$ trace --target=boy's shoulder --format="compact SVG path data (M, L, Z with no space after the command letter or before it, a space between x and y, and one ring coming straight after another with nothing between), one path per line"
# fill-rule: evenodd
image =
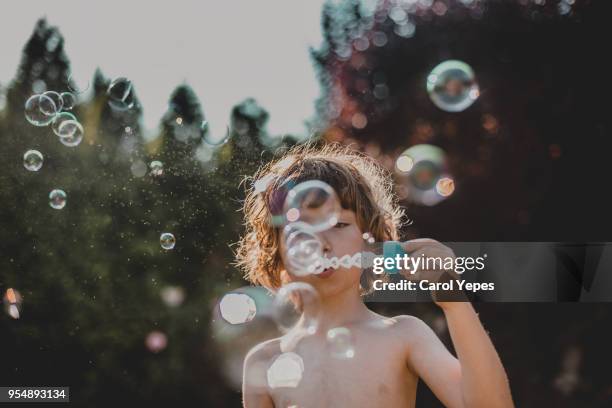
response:
M281 338L279 337L261 342L250 349L245 358L245 364L251 363L256 361L267 360L281 352Z

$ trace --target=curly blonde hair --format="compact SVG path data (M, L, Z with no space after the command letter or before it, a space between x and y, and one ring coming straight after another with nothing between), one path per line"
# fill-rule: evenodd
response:
M318 147L312 144L305 144L294 147L281 157L261 167L253 176L246 179L248 188L243 208L246 231L238 243L236 264L244 273L244 277L253 284L260 285L272 290L280 288L284 282L281 276L283 266L280 253L280 229L274 223L276 217L282 216L282 208L286 194L291 187L307 180L320 180L330 185L336 192L343 208L354 211L361 231L368 232L378 242L398 239L398 232L404 213L397 203L392 187L392 180L388 171L370 157L339 144L328 144Z

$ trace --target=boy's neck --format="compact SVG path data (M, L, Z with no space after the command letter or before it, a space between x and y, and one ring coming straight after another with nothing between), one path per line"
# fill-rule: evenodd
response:
M354 323L360 322L371 316L371 312L364 304L358 289L352 288L339 293L333 296L321 298L321 306L319 328L327 330L336 327L344 326Z

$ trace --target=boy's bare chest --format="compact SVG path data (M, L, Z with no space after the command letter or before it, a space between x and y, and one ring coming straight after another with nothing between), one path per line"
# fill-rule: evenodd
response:
M413 406L416 393L417 378L407 368L401 351L388 344L382 344L358 342L354 344L354 357L342 358L329 352L329 347L325 343L312 341L295 350L303 365L301 378L295 387L279 387L270 391L277 407L288 407L295 405L302 408L311 407L374 407Z

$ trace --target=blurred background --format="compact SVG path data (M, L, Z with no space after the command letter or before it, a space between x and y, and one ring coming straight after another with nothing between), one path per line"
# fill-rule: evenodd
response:
M179 2L174 16L153 8L150 23L143 19L141 7L124 9L113 28L113 15L103 18L111 44L93 22L90 31L83 21L94 19L72 1L56 4L55 13L71 30L67 36L53 14L23 5L3 25L2 54L22 49L22 55L3 55L17 67L0 78L0 288L5 312L0 317L0 386L68 385L73 403L100 407L121 399L132 404L182 401L183 405L240 406L241 360L252 345L278 334L266 291L248 287L235 267L232 247L242 232L241 202L246 185L240 180L296 144L308 141L343 143L374 157L394 174L396 192L409 217L403 238L429 237L442 241L611 241L609 209L610 94L608 51L610 7L606 1L570 0L343 0L311 3L301 14L277 3L255 6L239 2L231 15L217 17L225 34L214 38L217 52L201 48L197 19L181 28L181 15L202 14L211 25L212 2ZM606 364L612 338L610 305L603 303L476 304L476 308L506 367L517 407L608 407L612 402L612 385ZM451 346L442 313L430 304L371 303L370 307L383 314L413 314L423 319ZM222 297L231 292L247 294L256 307L236 325L219 311ZM437 407L441 404L421 384L416 406ZM73 40L81 66L76 68L68 51ZM179 77L168 96L159 96L169 81ZM233 25L223 18L249 15ZM280 37L300 39L276 44ZM111 66L112 76L98 67ZM147 65L139 66L139 51Z

